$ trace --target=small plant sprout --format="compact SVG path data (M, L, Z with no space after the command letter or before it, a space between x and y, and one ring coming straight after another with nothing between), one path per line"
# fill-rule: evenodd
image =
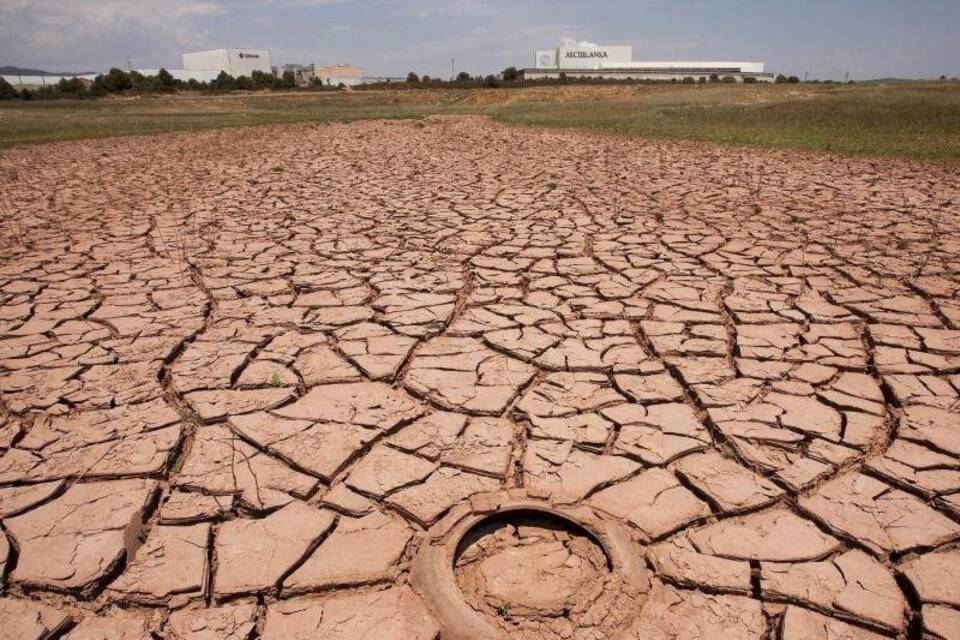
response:
M283 382L281 377L278 371L274 370L271 375L270 380L270 385L274 387L278 387L283 386Z

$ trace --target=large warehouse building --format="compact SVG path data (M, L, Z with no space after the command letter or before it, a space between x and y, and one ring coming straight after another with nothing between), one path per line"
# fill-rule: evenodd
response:
M268 74L272 73L270 54L269 50L253 49L217 49L213 50L185 53L182 56L183 69L189 71L224 71L234 77L245 76L250 77L254 71L260 71Z
M681 81L689 77L695 80L717 78L729 76L738 81L750 78L760 82L774 82L773 74L764 72L764 62L696 61L691 62L643 61L633 61L632 46L603 46L587 43L563 44L554 49L536 51L535 67L522 69L523 76L525 80L555 79L563 76L569 78L586 78Z

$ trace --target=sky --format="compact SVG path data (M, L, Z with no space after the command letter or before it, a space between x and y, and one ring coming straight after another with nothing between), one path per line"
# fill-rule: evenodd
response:
M98 71L130 64L138 68L181 67L181 52L226 47L269 48L273 63L353 63L374 76L405 76L408 70L447 78L454 57L457 71L486 75L510 66L532 66L535 49L557 47L564 39L633 46L635 60L712 60L765 61L769 71L821 79L898 77L917 78L960 75L960 0L555 0L551 1L449 0L0 0L0 64L60 71Z

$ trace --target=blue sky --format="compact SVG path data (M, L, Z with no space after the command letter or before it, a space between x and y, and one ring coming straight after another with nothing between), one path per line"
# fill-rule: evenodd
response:
M635 60L764 60L769 70L821 78L841 78L846 71L854 78L960 76L960 0L566 0L520 2L463 0L0 0L0 64L39 67L51 70L97 70L126 65L128 56L136 67L180 66L179 54L186 50L239 46L271 49L274 62L349 62L363 66L369 75L405 75L409 70L447 77L454 56L459 70L483 74L532 64L534 49L557 46L562 39L633 45Z

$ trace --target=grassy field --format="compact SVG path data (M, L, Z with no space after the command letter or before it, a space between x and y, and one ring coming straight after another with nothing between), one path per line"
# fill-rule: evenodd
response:
M904 83L896 84L824 85L713 85L565 86L500 89L439 89L310 93L118 98L84 101L0 102L0 148L29 143L260 124L345 121L374 118L415 118L433 114L477 113L511 125L578 129L638 137L833 151L838 153L955 161L960 160L960 83Z

